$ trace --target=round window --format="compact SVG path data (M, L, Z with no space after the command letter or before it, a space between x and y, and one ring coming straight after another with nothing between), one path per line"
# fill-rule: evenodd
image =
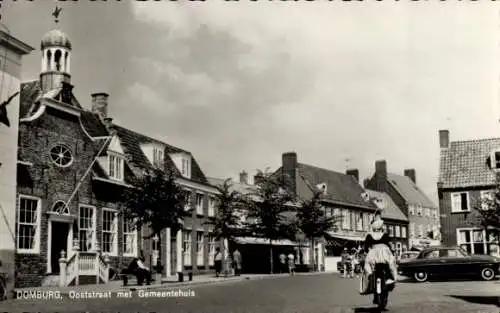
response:
M69 210L64 201L58 201L53 205L52 210L54 212L60 214L69 214Z
M60 167L65 167L70 166L73 161L73 157L71 152L69 148L63 145L57 145L50 150L50 156L53 163Z

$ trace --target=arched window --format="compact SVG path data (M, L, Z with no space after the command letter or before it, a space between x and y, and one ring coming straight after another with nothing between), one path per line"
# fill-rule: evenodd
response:
M64 71L68 72L68 52L66 52L64 58Z
M60 71L61 69L61 61L62 53L60 49L56 50L54 57L55 66L56 71Z
M52 54L50 50L48 50L47 53L47 61L46 66L47 70L52 70L52 64L51 60L52 58Z
M63 201L60 200L55 202L52 208L52 212L63 215L69 215L69 209L66 205L64 201Z

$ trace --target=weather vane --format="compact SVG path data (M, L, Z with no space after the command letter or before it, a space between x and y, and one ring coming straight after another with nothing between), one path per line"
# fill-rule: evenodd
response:
M53 13L52 12L52 16L54 16L55 20L56 25L59 21L59 16L62 10L62 8L59 8L56 4L56 7Z

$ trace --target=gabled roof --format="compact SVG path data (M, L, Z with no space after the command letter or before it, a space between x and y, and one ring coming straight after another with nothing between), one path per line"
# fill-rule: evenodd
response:
M192 181L204 184L209 184L205 176L195 158L187 151L167 144L159 140L147 136L123 127L122 126L114 125L114 129L116 130L116 134L120 139L123 148L127 158L127 161L136 175L140 175L143 169L153 169L153 166L144 153L141 148L141 144L152 143L156 143L165 146L165 167L173 171L177 175L181 176L181 174L173 161L170 157L169 154L182 152L190 155L192 160L191 169L191 179Z
M20 99L20 113L19 118L21 119L31 117L37 112L40 107L40 99L44 98L49 99L57 100L61 92L61 89L54 89L42 94L39 81L32 81L21 84ZM104 137L109 135L109 134L105 126L101 121L98 115L83 109L75 98L73 94L71 96L71 104L67 104L60 102L61 105L69 106L80 110L80 118L81 124L85 131L92 137Z
M490 169L487 165L487 159L493 150L500 148L500 138L492 138L479 140L459 141L451 142L449 148L441 149L440 158L439 182L443 182L443 188L461 188L477 186L487 186L495 184L495 172Z
M425 194L409 177L405 176L388 173L387 175L387 179L389 183L405 200L408 204L420 206L428 208L435 208L437 207Z
M297 179L303 180L311 189L316 188L317 184L326 183L327 189L324 199L330 201L347 206L351 205L371 209L376 209L375 205L371 202L364 199L362 195L366 192L353 177L349 175L301 163L297 164L298 175Z
M383 208L381 212L382 218L403 221L408 221L408 219L387 193L380 192L368 189L366 191L370 197L375 200L376 199L381 199L383 204Z

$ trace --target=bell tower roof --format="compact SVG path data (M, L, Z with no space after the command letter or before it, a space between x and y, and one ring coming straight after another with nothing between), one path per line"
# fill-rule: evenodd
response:
M68 36L63 32L59 29L53 29L45 34L42 39L41 44L41 50L44 50L45 48L52 47L61 47L66 48L71 51L72 46Z

